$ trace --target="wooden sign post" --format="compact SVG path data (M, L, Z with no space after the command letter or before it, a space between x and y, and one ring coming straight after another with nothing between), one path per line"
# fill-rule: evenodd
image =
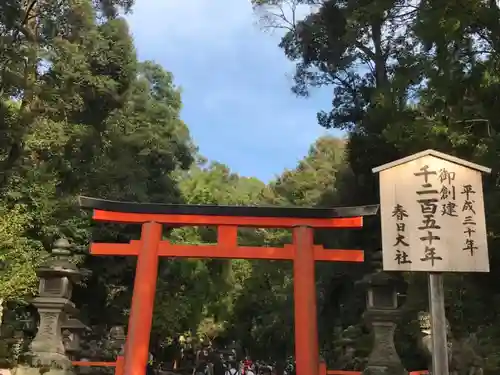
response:
M432 373L436 375L448 375L448 367L445 314L442 272L489 272L489 264L481 172L490 173L491 169L445 154L432 150L427 150L373 169L373 173L380 173L380 199L383 257L383 271L423 271L429 273L429 301L431 318L433 353L433 366Z

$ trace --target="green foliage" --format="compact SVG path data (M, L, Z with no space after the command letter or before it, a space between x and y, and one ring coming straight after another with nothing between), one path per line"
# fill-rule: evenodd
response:
M490 249L496 248L499 228L497 224L498 190L498 74L500 25L498 3L482 1L461 1L452 3L441 1L385 1L331 0L322 3L303 20L283 19L288 14L279 11L289 5L308 5L308 1L255 1L256 9L268 11L266 20L275 15L274 21L281 19L278 25L290 30L283 38L280 45L288 57L297 63L294 92L305 95L316 86L333 85L332 111L319 112L318 119L322 126L348 130L347 160L349 164L336 183L337 197L343 204L368 204L378 201L377 179L370 171L373 167L427 148L433 148L493 167L492 176L486 178L484 187L487 211ZM497 293L490 275L460 275L447 278L449 315L456 338L466 338L475 334L480 337L477 349L485 359L485 373L498 373L496 337L497 305L491 302L491 296ZM412 276L407 297L407 320L419 309L425 309L425 286ZM375 223L366 223L363 235L349 240L350 247L359 246L370 252L380 246L379 225ZM401 354L409 368L424 365L415 360L415 348L404 341L416 339L410 329L399 336ZM498 258L494 251L489 252L493 276L498 266ZM339 303L335 297L330 303Z
M36 290L37 280L34 271L55 238L64 235L73 242L83 266L93 272L75 292L74 300L81 309L83 318L104 328L109 324L118 324L125 321L133 283L134 260L89 257L86 250L90 239L117 242L128 240L138 235L138 228L111 226L96 226L77 208L76 197L83 194L127 200L177 202L181 199L173 173L190 166L195 151L186 126L179 118L181 105L180 90L173 85L172 75L153 62L138 63L126 21L116 15L122 7L129 8L131 1L110 1L70 0L61 5L57 2L22 2L10 0L0 5L0 208L0 257L2 264L0 275L0 299L27 301Z
M270 187L276 197L274 204L283 205L306 206L320 206L323 204L330 204L334 203L337 196L337 176L343 167L345 141L334 137L324 137L317 140L315 144L311 146L309 153L304 159L299 162L297 168L291 171L285 171Z
M0 274L0 299L2 302L6 300L15 300L22 296L32 294L37 283L37 279L34 271L36 266L44 259L36 256L40 249L38 243L25 236L26 227L30 222L29 214L19 204L8 211L0 211L0 261L2 266L2 270Z
M168 341L184 332L211 341L224 335L234 311L235 301L243 291L245 281L252 271L250 262L243 260L181 260L164 261L159 274L165 273L159 279L158 296L168 295L173 297L164 299L164 307L156 306L157 311L163 311L155 314L155 324L168 328L163 339ZM185 202L193 204L227 204L237 205L257 203L266 185L256 179L240 177L229 170L224 164L212 163L206 166L202 163L184 171L178 171L176 177L182 198ZM216 233L214 228L200 227L175 228L170 235L172 242L196 244L216 242ZM242 232L240 243L247 244L254 242L260 243L261 234L250 231Z
M253 0L254 7L271 26L287 30L280 44L286 56L297 64L293 92L306 97L313 88L328 85L333 87L332 109L317 113L320 125L348 131L346 139L320 138L296 167L267 185L256 179L238 176L221 163L194 162L203 159L190 138L188 126L180 119L181 91L173 83L173 75L152 61L138 63L126 21L117 15L133 6L130 0L105 1L73 0L62 2L5 0L0 5L0 275L0 300L26 301L36 290L35 270L55 238L65 234L75 245L81 266L92 271L73 296L84 317L102 333L108 326L127 322L136 260L116 257L89 257L86 250L89 241L126 242L139 236L138 227L92 224L87 214L79 212L74 198L81 193L110 199L192 204L318 206L373 204L378 201L377 180L370 170L375 166L429 147L493 167L493 173L484 181L490 250L499 246L499 192L500 128L498 108L500 93L500 11L496 3L483 1L330 0L319 3L308 0ZM282 359L293 353L293 274L289 263L231 260L163 259L160 264L152 346L159 353L181 334L201 340L237 340L255 356ZM318 313L322 351L332 367L361 368L370 349L371 338L361 321L366 292L355 285L370 270L370 264L319 264L317 268ZM492 250L490 275L453 275L446 278L448 311L455 339L474 343L485 364L485 373L498 373L500 301L494 298L500 291L494 275L500 264L500 257ZM425 308L426 290L421 276L404 275L408 283L404 321L396 337L401 355L409 369L423 367L423 360L416 354L414 318L417 311ZM363 248L368 256L380 247L379 222L367 220L363 232L317 231L315 242L329 248ZM241 245L279 246L290 241L289 231L244 229L238 233ZM215 228L171 228L168 239L177 243L215 243ZM315 6L303 20L287 19L286 6ZM354 353L345 349L346 343L355 347Z

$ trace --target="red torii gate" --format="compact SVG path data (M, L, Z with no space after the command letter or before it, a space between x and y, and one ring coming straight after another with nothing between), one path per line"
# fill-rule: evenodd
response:
M319 208L194 205L179 205L112 201L86 197L79 197L80 207L93 209L93 220L120 223L134 223L142 225L141 239L131 241L127 244L92 243L90 249L91 255L133 255L138 256L124 358L124 375L144 375L148 359L150 335L157 278L159 257L217 258L287 260L293 260L294 288L295 337L296 368L298 375L319 375L319 350L318 345L315 276L315 261L327 261L362 262L365 258L362 250L325 249L313 243L313 229L318 228L362 228L363 216L376 215L379 205L355 207ZM293 243L280 248L237 246L237 227L282 228L293 228ZM188 226L218 226L218 242L214 245L171 244L168 240L162 239L162 223L171 227Z

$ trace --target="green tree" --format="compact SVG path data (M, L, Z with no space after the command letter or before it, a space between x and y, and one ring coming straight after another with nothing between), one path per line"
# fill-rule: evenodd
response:
M213 339L219 336L224 336L235 300L243 288L243 282L250 268L249 262L245 260L225 260L221 259L205 260L178 259L168 261L168 266L163 268L168 276L159 278L158 296L169 295L173 297L165 299L165 308L156 314L155 323L168 328L170 333L163 338L168 342L181 333L189 331L194 335ZM257 203L261 193L266 185L254 178L245 178L231 172L228 167L220 163L214 162L207 164L203 161L185 171L178 171L176 179L184 201L191 204L204 204L249 205ZM170 235L171 240L177 243L188 243L192 244L215 243L217 238L215 228L205 227L187 227L174 229ZM240 236L240 243L247 244L252 241L257 241L261 234L250 231L241 231Z
M288 30L280 45L289 58L297 63L295 93L305 95L316 86L333 85L332 110L319 112L318 119L321 125L346 130L348 134L347 159L349 167L339 187L339 196L343 204L369 204L378 201L377 178L370 172L373 167L426 148L433 148L488 165L496 171L498 142L496 138L497 109L494 104L497 93L498 39L498 5L494 2L473 1L451 4L444 2L431 2L331 0L320 4L304 20L297 22L292 18L283 20L287 13L275 12ZM490 371L497 371L496 355L494 319L486 318L479 312L495 292L484 285L493 285L487 276L461 275L448 277L450 316L457 336L461 337L476 333L483 335L487 343L482 349ZM362 236L352 237L350 246L373 250L379 247L379 224L374 222L366 225ZM408 297L409 319L414 309L424 309L425 292L419 277L411 277ZM488 218L495 218L497 203L497 179L495 171L494 176L485 180L485 192ZM423 365L415 361L415 347L406 343L417 338L405 336L401 352L409 369ZM255 1L257 9L272 12L290 2L292 7L310 2L304 1L264 1ZM490 219L490 246L496 245L496 220ZM497 255L491 254L492 270L497 266Z
M86 255L89 240L117 242L126 241L138 235L138 229L114 225L96 226L78 208L75 197L82 194L126 200L179 202L181 198L172 174L174 170L190 167L194 150L186 125L178 118L181 106L180 91L172 84L172 75L153 62L137 63L134 47L125 20L116 16L119 7L132 5L126 2L95 2L74 0L57 7L55 2L32 2L29 13L19 1L1 3L0 30L2 52L0 56L0 138L1 212L9 212L1 226L3 242L1 259L9 267L2 270L0 298L23 299L33 292L36 280L34 269L55 238L61 235L67 236L81 252L77 259L93 273L75 293L75 302L81 307L83 318L102 327L125 321L134 273L134 259L98 258ZM11 282L22 278L23 282L15 286Z
M108 117L106 130L99 141L101 145L91 163L81 165L77 185L85 194L118 200L145 201L169 203L179 203L183 199L176 186L174 172L180 169L189 167L193 159L192 154L194 150L186 125L179 118L181 103L179 90L173 86L171 74L152 62L147 62L139 65L136 80L132 85L131 93L123 108ZM104 315L109 317L109 324L127 321L135 264L135 259L100 258L91 256L86 258L84 265L93 271L92 279L88 283L88 288L82 290L82 302L86 303L85 311L97 321L104 323L102 307L108 312ZM93 232L93 241L121 241L137 238L139 228L106 225L110 230L104 231L98 228L91 230L84 217L76 227L73 218L69 221L68 228L85 229L85 240L89 240L89 233ZM162 263L161 277L170 280L167 274L178 275L182 281L184 276L176 274L175 267L167 261Z
M282 361L288 356L294 354L293 347L294 338L293 333L294 322L293 303L293 277L291 264L283 261L251 261L252 266L241 293L236 302L228 335L239 339L252 354L258 357ZM337 203L336 179L344 173L344 141L334 137L323 137L316 141L305 158L299 162L295 169L285 171L262 192L261 203L289 206L331 206ZM345 277L351 273L353 269L340 265L322 264L317 267L318 306L321 330L321 338L323 342L331 341L331 332L338 323L332 316L339 316L338 309L333 310L325 301L325 296ZM267 230L259 245L278 246L291 242L290 231L274 230ZM316 243L321 244L328 248L336 248L342 235L331 231L316 231ZM357 316L350 311L341 316L355 320ZM334 272L339 278L334 280L329 276ZM335 297L340 301L348 295Z
M26 222L19 240L26 238L30 254L29 259L36 260L41 258L40 249L50 247L55 237L60 235L64 220L69 219L65 203L81 190L69 181L76 173L75 163L83 163L94 158L90 149L85 158L74 160L75 154L88 146L93 135L95 149L97 130L108 114L120 105L121 98L126 91L135 69L135 54L124 20L108 18L96 24L96 11L88 1L66 2L62 8L52 2L28 2L8 1L1 4L0 29L1 46L0 63L0 134L0 187L1 193L0 206L2 211L20 213L19 222ZM120 66L106 65L105 59L114 54L120 54ZM105 105L99 112L95 105L96 101ZM33 274L25 274L26 281L35 279ZM25 264L25 269L33 271L34 264ZM22 265L10 264L15 270ZM19 262L23 263L26 258L18 257ZM90 119L90 112L95 114L96 118ZM99 92L101 99L95 100ZM20 289L20 293L30 288ZM12 297L21 298L21 294Z

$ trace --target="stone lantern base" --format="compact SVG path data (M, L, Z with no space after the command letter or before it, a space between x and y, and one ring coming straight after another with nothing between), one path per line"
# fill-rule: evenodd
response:
M20 363L16 368L15 375L74 375L73 367L71 361L66 354L62 341L61 326L62 322L66 319L66 315L74 310L74 305L69 299L57 297L36 297L33 301L33 305L37 308L40 318L40 322L36 336L31 343L29 351L21 356Z
M43 356L38 355L31 357L31 360L27 360L25 364L18 365L13 373L15 375L75 375L75 372L70 360L64 355L56 353L43 353Z
M13 370L13 375L76 375L72 367L65 369L60 369L44 367L40 367L18 366Z
M371 328L374 336L374 344L373 349L368 359L366 367L362 373L364 375L406 375L408 374L402 364L395 348L393 338L400 312L397 310L371 309L364 313L364 318Z
M364 375L395 375L408 374L405 369L401 366L392 366L388 365L380 366L371 365L369 368L365 369L362 373Z
M36 353L38 354L29 353L25 354L23 364L18 365L12 375L75 375L75 372L71 362L65 354L45 352L47 353Z

